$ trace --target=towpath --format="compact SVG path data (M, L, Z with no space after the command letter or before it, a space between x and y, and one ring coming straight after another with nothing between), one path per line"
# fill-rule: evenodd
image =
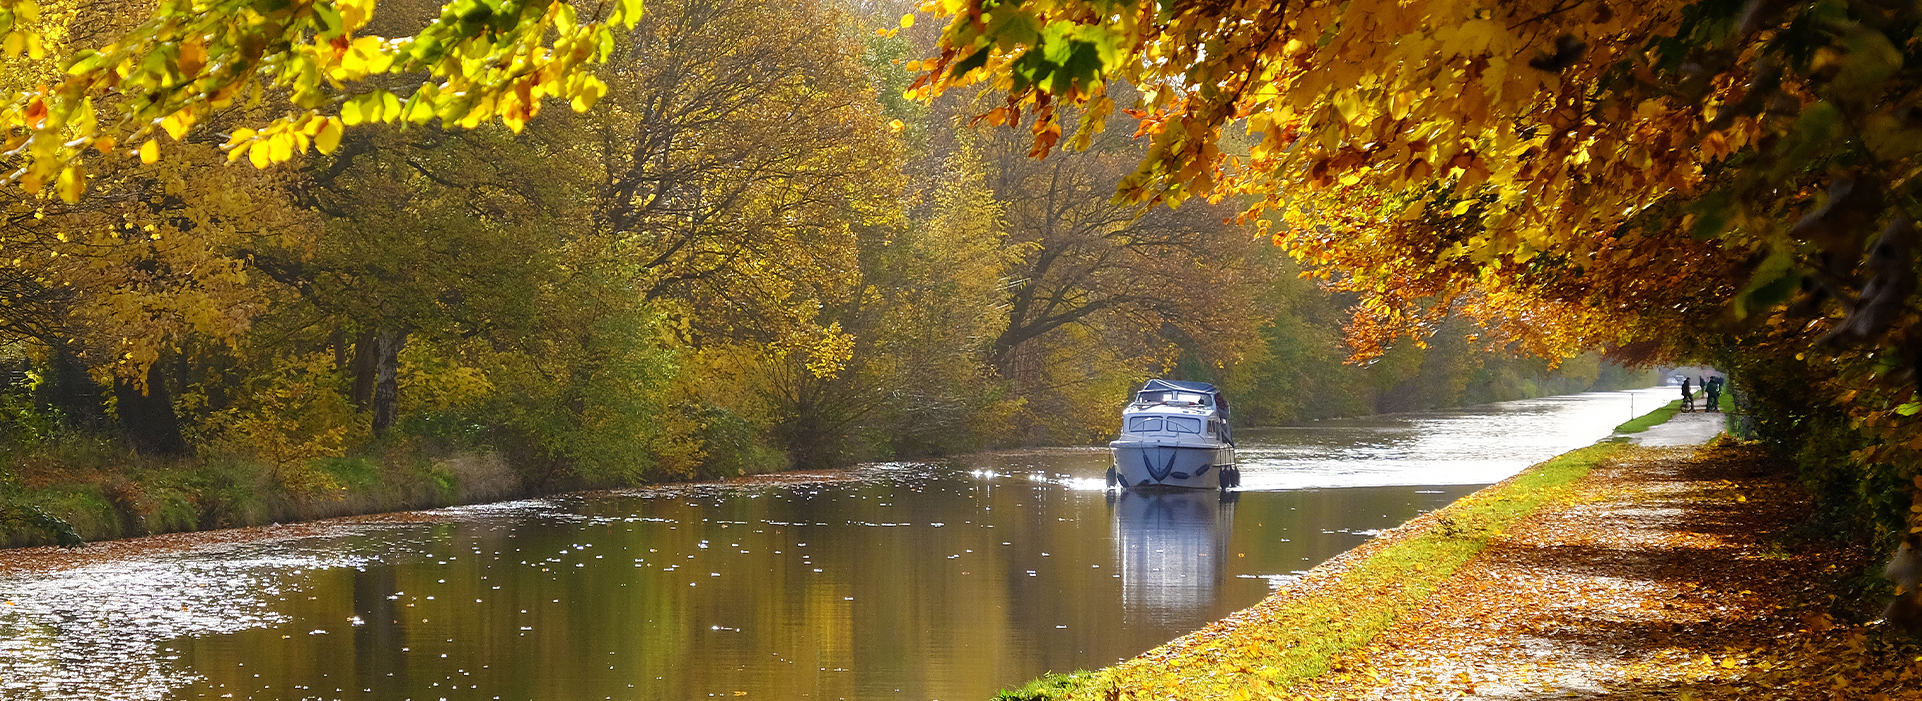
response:
M1685 412L1676 414L1666 422L1654 426L1641 433L1629 434L1625 437L1630 442L1649 447L1695 446L1704 444L1713 439L1724 430L1727 415L1719 412Z
M1500 537L1414 610L1372 641L1336 659L1331 670L1288 691L1295 698L1385 701L1447 699L1922 699L1922 647L1876 623L1846 623L1871 618L1874 612L1834 610L1830 591L1871 568L1871 554L1794 530L1807 519L1807 499L1786 473L1751 448L1695 448L1720 426L1718 414L1682 414L1642 436L1644 446L1596 468L1580 483L1573 498L1545 507Z

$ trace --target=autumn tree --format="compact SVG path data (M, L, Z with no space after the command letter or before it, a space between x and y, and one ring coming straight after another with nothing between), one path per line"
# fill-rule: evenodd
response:
M174 357L195 337L229 341L243 333L266 300L248 271L248 251L272 241L300 247L308 219L277 199L274 175L221 171L219 150L204 140L183 144L175 161L161 165L89 154L97 196L72 203L10 188L0 198L7 212L0 228L0 252L9 264L0 268L0 343L22 342L46 363L50 380L42 385L43 397L77 425L101 429L108 420L101 383L110 386L116 418L128 441L143 452L179 455L188 450L155 362ZM60 6L44 17L25 4L16 7L6 45L15 49L0 59L0 91L28 90L58 76L61 57L94 45L130 25L113 2L96 6ZM94 19L80 12L103 12Z
M884 220L858 230L858 282L845 294L822 299L821 319L848 333L853 341L845 367L832 374L811 372L801 357L768 357L758 364L764 375L755 392L775 412L774 433L797 467L837 466L861 459L894 459L946 454L979 447L1005 435L1004 421L1015 402L987 365L992 342L1007 321L1000 309L1008 266L1019 256L1007 245L999 221L1000 206L985 183L984 168L973 146L962 144L909 209L921 216Z
M1140 156L1130 140L1119 131L1092 142L1088 150L1043 160L1029 158L1027 143L994 129L986 140L987 185L1000 206L1012 262L1005 275L1005 323L989 348L988 362L1022 394L1040 396L1075 382L1068 366L1049 368L1059 351L1045 342L1058 331L1088 332L1110 349L1132 349L1130 377L1093 406L1109 407L1128 392L1125 385L1167 363L1171 345L1184 345L1214 367L1233 362L1252 337L1256 315L1251 302L1266 273L1250 265L1257 243L1253 230L1230 223L1234 211L1202 202L1181 209L1145 208L1112 201L1111 192ZM1094 366L1069 360L1084 371Z

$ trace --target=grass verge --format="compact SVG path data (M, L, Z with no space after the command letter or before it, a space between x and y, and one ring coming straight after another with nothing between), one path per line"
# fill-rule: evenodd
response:
M1614 430L1617 433L1635 433L1644 432L1652 427L1666 422L1679 412L1681 407L1681 400L1678 399L1639 417L1618 425Z
M1610 442L1568 452L1404 526L1405 534L1380 540L1389 544L1352 559L1346 555L1317 568L1296 585L1245 611L1121 664L1093 672L1050 675L997 695L997 701L1049 701L1127 699L1250 699L1283 692L1298 681L1324 673L1333 657L1367 642L1429 596L1460 567L1521 518L1571 491L1571 485L1598 464L1628 447Z

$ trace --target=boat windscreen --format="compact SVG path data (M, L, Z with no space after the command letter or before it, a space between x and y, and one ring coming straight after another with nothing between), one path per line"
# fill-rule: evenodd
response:
M1201 432L1202 424L1199 418L1183 417L1168 417L1166 420L1168 430L1172 432L1198 434Z

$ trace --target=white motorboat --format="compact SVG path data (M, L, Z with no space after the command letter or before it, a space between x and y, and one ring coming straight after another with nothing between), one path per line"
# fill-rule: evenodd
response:
M1126 488L1166 487L1208 489L1229 489L1239 486L1239 475L1229 421L1229 406L1219 391L1212 384L1155 379L1148 381L1123 411L1122 435L1110 444L1115 462L1108 475L1108 486Z

